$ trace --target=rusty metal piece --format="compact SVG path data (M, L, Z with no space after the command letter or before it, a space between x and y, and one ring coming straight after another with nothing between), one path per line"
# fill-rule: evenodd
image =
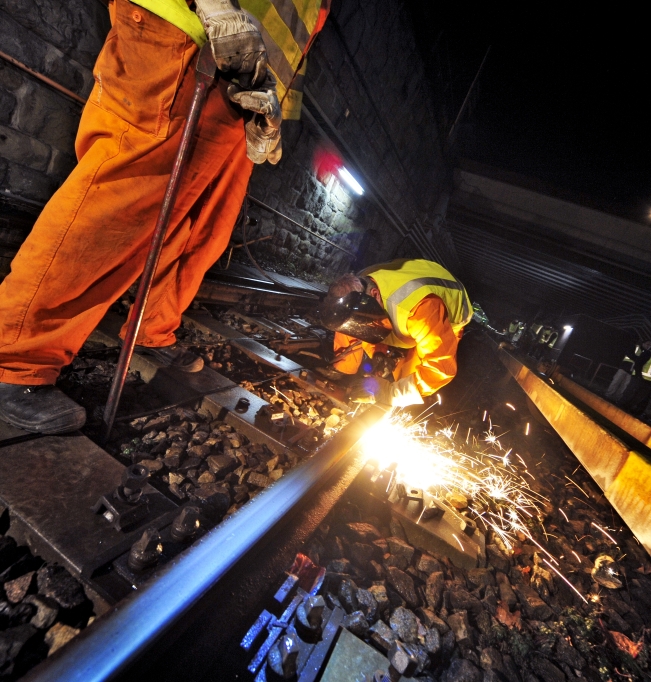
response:
M176 542L185 542L193 540L196 536L197 532L200 527L200 511L198 507L191 505L183 508L180 513L171 524L170 533L171 538Z
M128 559L128 567L135 572L141 572L155 566L162 551L162 547L160 535L156 528L151 527L146 529L140 539L135 542L132 547Z
M149 471L145 465L136 464L126 468L122 474L122 482L111 494L103 495L92 508L93 513L100 514L118 531L124 531L133 527L139 522L146 518L149 512L148 496L143 496L143 490L147 483Z
M136 504L140 499L142 495L143 489L146 483L150 473L148 468L144 465L140 464L135 464L126 468L123 473L121 486L116 491L120 498L132 504Z
M180 183L187 165L195 131L210 86L214 81L217 70L210 44L208 42L201 50L197 61L194 94L189 113L186 119L180 144L169 179L152 239L144 269L141 277L135 300L130 312L124 341L109 394L103 417L103 428L102 439L105 444L110 435L133 353L138 333L143 317L177 195L180 187Z

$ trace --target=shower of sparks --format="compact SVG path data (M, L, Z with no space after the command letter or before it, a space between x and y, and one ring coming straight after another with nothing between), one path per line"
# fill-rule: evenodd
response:
M569 523L569 519L566 514L561 507L559 510L564 517L567 522Z
M616 545L618 544L616 540L603 528L597 524L593 522L591 522L592 527L593 526L603 533L612 543Z
M576 552L572 550L571 554L572 552L579 562L579 563L583 563L582 562L580 555Z
M465 552L465 549L463 545L459 539L456 534L452 533L453 536L459 545L461 549L461 550Z
M526 523L540 515L538 503L544 498L531 488L527 480L509 459L510 449L504 453L497 436L490 431L483 438L484 443L473 439L476 450L455 442L457 428L447 426L432 434L428 433L426 422L412 422L408 415L394 411L366 432L362 442L364 453L384 470L395 463L395 481L404 485L420 488L441 499L449 492L459 492L468 499L471 512L495 532L507 548L513 548L516 531L532 539ZM553 562L555 558L540 546ZM525 468L524 473L533 478ZM465 440L469 440L469 431Z

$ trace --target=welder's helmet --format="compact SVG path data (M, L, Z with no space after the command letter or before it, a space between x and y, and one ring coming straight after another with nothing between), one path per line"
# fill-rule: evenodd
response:
M327 296L319 310L321 322L327 329L339 332L363 341L374 344L382 342L391 331L384 324L384 320L389 320L388 314L373 296L357 291L352 291L342 297Z

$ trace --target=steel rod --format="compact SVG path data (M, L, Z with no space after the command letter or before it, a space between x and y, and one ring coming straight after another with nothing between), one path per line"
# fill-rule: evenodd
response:
M216 67L209 42L201 50L197 61L195 89L190 109L185 123L179 148L175 159L152 238L147 258L136 296L129 315L125 337L103 416L103 425L102 442L106 443L110 435L143 317L175 202L191 150L194 133L210 86L215 81Z
M249 194L248 199L254 204L265 210L274 214L282 218L288 222L294 225L343 252L353 257L357 257L357 254L342 247L306 227L277 210L271 207L259 200Z
M104 682L113 679L135 662L160 635L167 631L203 597L221 578L288 514L302 501L308 499L347 461L353 461L352 449L367 430L386 413L380 408L373 405L317 450L313 456L284 476L161 570L160 574L138 592L128 597L119 608L104 617L70 643L60 657L50 659L24 678L25 682Z
M40 73L32 69L20 61L1 51L0 52L0 57L20 69L66 96L78 103L85 105L87 100L61 85L55 81Z

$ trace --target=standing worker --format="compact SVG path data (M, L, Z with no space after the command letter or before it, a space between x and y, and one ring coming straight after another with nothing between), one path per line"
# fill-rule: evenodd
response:
M441 265L430 261L402 259L369 267L358 275L350 274L344 275L331 285L321 311L322 324L335 332L334 349L343 356L332 365L339 371L348 374L356 374L366 353L371 357L385 346L409 349L405 357L400 360L393 373L394 381L373 377L366 378L354 389L351 399L356 402L375 402L400 407L423 403L423 397L433 394L453 379L457 370L457 347L465 326L472 318L473 308L463 285Z
M280 118L295 118L301 102L297 86L305 70L305 55L327 15L329 0L309 0L299 3L242 1L243 11L236 0L196 0L196 14L184 0L108 0L112 26L94 69L95 84L82 115L76 141L78 165L46 206L11 265L11 272L0 286L0 419L30 432L57 433L78 429L85 423L85 410L53 386L62 368L70 362L111 305L141 275L194 90L194 68L199 48L209 40L216 63L226 80L219 80L209 93L200 118L189 163L183 177L135 349L150 354L164 364L188 372L200 371L203 361L177 344L174 333L206 273L226 248L247 187L253 163L277 163L281 155Z

